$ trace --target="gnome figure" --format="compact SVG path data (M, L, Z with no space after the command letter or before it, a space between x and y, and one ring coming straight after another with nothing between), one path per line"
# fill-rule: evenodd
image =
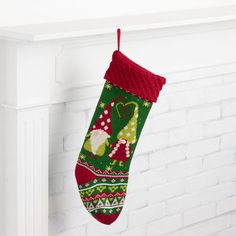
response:
M117 161L119 162L119 166L123 166L124 162L128 161L129 158L132 152L130 145L130 144L134 144L137 140L136 139L137 126L138 112L138 104L134 102L132 103L136 106L132 117L129 121L127 125L118 133L117 138L118 139L112 146L112 150L109 154L109 157L114 161L110 164L114 166Z
M117 99L116 99L110 103L105 109L99 117L99 118L94 124L90 130L89 134L87 136L88 138L85 143L84 146L85 149L93 154L94 158L95 159L96 159L96 155L101 156L105 153L106 146L109 146L108 138L110 137L112 133L111 118L111 110L115 103Z

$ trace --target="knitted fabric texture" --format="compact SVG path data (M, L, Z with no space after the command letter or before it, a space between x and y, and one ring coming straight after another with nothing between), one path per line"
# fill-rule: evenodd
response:
M122 53L116 49L112 56L112 60L109 67L104 76L107 81L114 85L143 99L147 100L151 102L156 102L160 91L161 91L162 87L166 82L166 79L163 77L155 74L135 63Z
M75 175L78 186L80 196L84 205L87 210L95 219L104 224L112 224L119 216L123 208L125 200L128 184L129 169L141 132L153 103L156 102L160 92L166 81L165 78L154 74L135 63L119 51L114 51L110 65L104 76L106 80L85 138L75 167Z

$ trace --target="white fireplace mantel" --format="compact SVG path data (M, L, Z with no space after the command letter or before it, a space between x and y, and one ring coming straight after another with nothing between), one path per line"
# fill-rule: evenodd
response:
M0 29L0 36L11 39L35 42L47 41L48 40L59 40L83 37L87 36L104 35L114 33L114 29L117 27L121 27L123 31L128 32L146 31L154 29L156 30L173 28L206 24L210 23L210 24L235 20L236 19L235 10L236 10L234 5L229 7L222 7L202 9L196 9L167 12L160 12L157 14L153 14L133 15L121 17L105 18L84 20L67 22L32 25L12 27L8 27Z
M4 130L3 134L4 148L3 152L4 160L4 214L5 236L48 236L48 146L49 124L48 120L50 104L71 100L72 89L103 83L94 79L72 78L66 79L62 69L64 57L67 52L76 48L93 47L100 44L110 44L109 49L114 48L116 37L116 28L120 27L124 35L124 42L159 37L191 33L212 30L228 29L235 28L236 22L236 6L205 9L200 9L171 12L166 12L155 14L139 15L78 21L0 28L0 61L4 62L0 68L0 105L4 119ZM163 69L162 74L170 74L177 70L174 67L168 70ZM231 70L230 63L226 67ZM231 64L234 69L236 64ZM180 68L182 72L186 68Z

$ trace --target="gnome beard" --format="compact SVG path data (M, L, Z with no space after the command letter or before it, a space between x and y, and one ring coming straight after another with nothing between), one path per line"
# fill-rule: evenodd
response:
M85 150L90 151L88 152L94 154L94 159L96 159L96 155L101 156L103 156L106 150L106 146L109 146L109 143L107 139L111 136L112 132L111 117L111 111L117 100L122 99L123 101L123 97L118 97L115 99L106 106L103 111L95 122L90 129L90 133L86 136L90 138L88 138L84 145Z
M97 154L97 150L103 145L105 146L107 139L111 136L109 135L104 131L100 129L96 129L98 130L92 130L90 134L90 139L92 152L95 156Z

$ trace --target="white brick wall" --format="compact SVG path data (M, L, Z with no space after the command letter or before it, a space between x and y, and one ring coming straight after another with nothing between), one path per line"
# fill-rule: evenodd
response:
M165 234L178 229L181 228L182 224L182 217L179 213L178 215L174 215L166 217L160 220L155 221L151 223L147 226L147 235L150 236L156 236Z
M135 153L130 170L130 178L125 206L118 220L110 226L102 225L91 218L84 208L78 194L74 174L74 168L85 134L98 99L97 93L89 98L89 88L80 88L80 99L51 106L50 123L50 195L49 199L50 207L50 236L92 236L96 235L115 236L211 236L227 236L236 235L236 99L236 72L229 75L219 73L218 75L210 76L211 67L204 69L199 69L198 73L201 77L190 77L190 70L181 83L171 75L159 98L158 103L154 104ZM99 86L92 86L92 90L101 91ZM208 74L207 78L203 77L204 72Z
M204 221L184 228L180 230L170 234L167 235L169 236L203 236L212 235L217 232L226 232L227 229L230 225L230 215L224 215L222 216L213 218L209 220ZM229 235L225 233L224 236L228 236Z
M199 207L189 210L184 213L184 224L185 226L190 225L194 223L202 221L207 219L212 218L215 216L215 203L214 205L213 203L208 205Z

